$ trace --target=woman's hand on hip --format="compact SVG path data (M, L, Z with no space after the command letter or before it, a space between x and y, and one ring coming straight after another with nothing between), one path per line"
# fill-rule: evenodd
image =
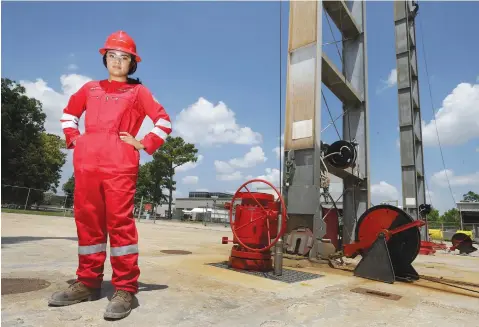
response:
M120 138L122 141L135 147L135 149L140 150L145 148L143 144L139 141L137 140L131 135L127 132L120 132Z

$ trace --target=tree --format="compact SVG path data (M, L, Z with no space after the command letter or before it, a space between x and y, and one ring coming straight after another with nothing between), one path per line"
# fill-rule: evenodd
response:
M460 221L460 215L459 211L455 208L452 208L444 213L441 217L441 221L445 223L459 223Z
M157 158L153 158L153 160L145 164L140 166L138 175L136 197L135 201L137 205L140 197L142 197L144 202L151 202L155 206L163 202L166 202L167 198L163 191L167 185L168 181L168 175L167 166Z
M72 175L68 180L62 187L62 189L65 194L70 200L67 202L71 203L74 203L74 197L75 179L74 174L72 174ZM66 206L69 207L69 205Z
M18 186L56 192L59 183L61 168L66 163L66 153L62 152L65 146L63 141L56 135L45 133L44 125L46 116L39 101L25 95L25 88L11 80L6 78L2 78L2 106L1 110L2 124L2 184ZM29 202L40 202L43 198L43 193L36 191L29 194ZM16 196L16 191L6 195L16 203L24 203L26 196Z
M472 191L469 191L469 192L463 195L463 201L466 202L479 202L479 194L476 193Z
M174 137L168 136L164 144L153 154L154 160L157 160L165 165L165 168L168 173L167 178L167 186L169 190L169 194L168 205L170 217L172 217L171 211L172 203L172 194L174 190L174 186L176 183L173 179L176 168L181 166L189 162L196 162L198 149L195 148L194 144L187 143L180 137Z
M50 190L56 193L56 189L58 188L61 176L61 169L66 162L66 158L67 154L61 150L66 149L65 142L58 135L43 133L40 136L41 146L35 154L36 154L35 162L32 162L33 166L36 162L39 170L35 176L38 180L38 183L44 183L42 189Z
M24 186L28 180L29 164L28 156L40 145L40 135L44 130L44 124L46 116L42 111L41 103L37 100L28 98L25 94L25 88L8 79L2 78L1 81L2 92L1 96L2 102L1 110L2 126L1 136L2 146L2 184Z
M427 221L430 222L440 222L440 218L439 211L436 209L432 209L430 213L427 216Z

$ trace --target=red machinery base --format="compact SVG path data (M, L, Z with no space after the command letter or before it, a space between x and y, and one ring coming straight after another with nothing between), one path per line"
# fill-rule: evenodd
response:
M436 250L436 243L427 241L421 241L420 246L419 254L424 255L431 255L435 254Z
M273 271L273 264L270 251L262 252L252 252L237 245L234 245L232 249L231 254L229 260L229 266L235 269L257 271L264 272Z

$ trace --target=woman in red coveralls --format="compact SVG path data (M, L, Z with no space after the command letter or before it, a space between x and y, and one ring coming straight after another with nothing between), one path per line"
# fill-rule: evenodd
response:
M138 290L137 282L140 272L138 265L138 237L133 214L137 175L139 167L140 149L151 155L164 143L167 136L172 130L170 119L164 108L153 97L149 90L139 82L127 77L136 71L137 65L142 59L137 55L135 41L126 32L118 31L109 36L100 52L103 56L103 61L109 72L109 78L101 81L91 81L82 86L78 92L72 95L67 106L64 110L61 121L68 149L75 149L73 161L75 179L74 212L77 229L79 263L77 271L78 280L64 291L54 293L49 301L50 305L68 305L84 301L97 299L100 294L107 244L107 234L110 242L110 260L113 272L112 281L116 291L105 312L105 318L124 318L130 313L133 296ZM154 128L140 142L134 138L147 115L154 123ZM78 128L78 121L85 111L85 133L81 136Z

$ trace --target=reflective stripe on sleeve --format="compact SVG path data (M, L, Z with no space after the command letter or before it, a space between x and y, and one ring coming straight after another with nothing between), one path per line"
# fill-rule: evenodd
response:
M62 129L69 128L76 128L77 130L78 126L75 122L71 121L65 121L67 122L62 122Z
M79 120L79 118L75 116L70 114L64 113L61 118L62 121L72 121L77 124Z
M151 132L155 134L164 140L166 140L166 139L168 135L166 132L161 129L157 127L155 127Z
M160 118L155 124L155 126L163 127L168 128L172 128L171 122L168 121L162 118Z
M110 250L110 256L121 256L131 254L137 254L138 252L138 246L137 244L133 244L131 245L116 247L111 247Z
M86 255L93 254L101 252L105 252L107 244L106 243L102 243L102 244L91 245L87 246L79 246L78 249L78 254L81 255Z

